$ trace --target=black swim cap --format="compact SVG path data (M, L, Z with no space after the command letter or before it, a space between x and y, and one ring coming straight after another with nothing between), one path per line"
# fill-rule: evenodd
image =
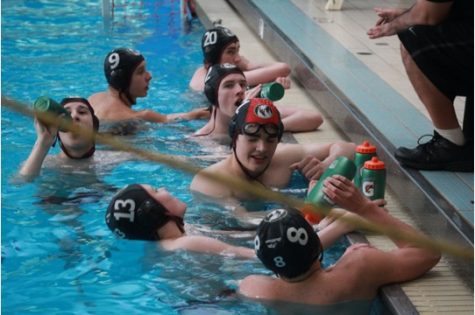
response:
M234 73L244 75L244 74L240 68L234 65L227 63L223 64L217 64L210 67L207 74L205 78L205 83L204 92L210 103L215 106L219 107L218 98L218 92L219 86L222 80L227 76Z
M218 26L213 28L206 31L202 38L201 45L204 57L204 62L210 65L219 64L221 55L225 48L230 44L239 41L236 35L227 28L220 26Z
M285 277L289 279L297 277L307 272L310 268L315 260L321 255L322 251L321 244L318 236L310 225L304 218L298 210L292 209L279 209L271 212L263 219L258 227L255 239L255 250L258 257L267 268L273 271L276 275Z
M100 122L97 116L96 116L93 108L87 99L77 96L72 96L64 98L61 102L60 105L64 107L67 103L78 102L86 105L90 112L92 117L93 123L93 128L96 133L99 129ZM90 150L86 152L86 153L79 157L75 157L71 155L63 144L60 138L59 132L58 131L57 138L59 141L61 149L69 158L74 159L83 159L91 157L95 151L95 141L93 145Z
M122 238L142 240L159 240L158 232L156 231L172 219L167 210L163 205L149 195L149 194L141 185L135 184L127 186L116 194L111 201L108 207L105 218L109 229Z
M131 82L131 78L134 71L137 67L145 58L138 52L128 48L118 48L108 53L104 61L104 71L108 84L115 88L120 92L126 93L128 97L128 89Z

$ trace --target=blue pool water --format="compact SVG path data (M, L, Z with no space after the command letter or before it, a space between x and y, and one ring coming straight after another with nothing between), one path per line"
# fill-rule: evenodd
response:
M226 293L237 287L237 281L252 272L266 273L258 262L184 252L170 253L158 252L153 244L147 242L117 240L104 224L104 211L112 194L120 187L132 182L147 183L158 187L163 186L190 204L185 221L211 229L235 227L240 224L221 207L194 201L188 189L191 176L159 164L145 161L110 161L94 169L68 172L46 168L38 179L30 183L19 182L15 176L22 161L27 158L36 137L31 119L13 112L2 106L2 311L6 314L137 314L147 312L162 314L266 314L268 310L261 304L236 298ZM101 1L70 0L66 1L34 0L28 1L3 0L2 5L2 94L29 105L40 95L46 94L58 100L68 95L86 96L106 88L102 65L105 54L115 47L132 47L144 53L153 78L148 98L139 100L137 108L150 108L163 113L186 111L204 105L203 97L188 91L188 81L195 68L201 61L200 40L203 28L199 22L184 23L179 14L179 1L167 0L157 1L118 1L113 20L104 19L101 14ZM144 148L170 154L193 156L213 154L186 136L202 125L202 121L153 126L125 140ZM216 235L225 241L239 245L253 246L253 239ZM335 261L344 248L343 242L325 257L325 266ZM297 175L292 192L302 195L305 184ZM58 153L58 146L49 153ZM203 166L210 162L199 160Z

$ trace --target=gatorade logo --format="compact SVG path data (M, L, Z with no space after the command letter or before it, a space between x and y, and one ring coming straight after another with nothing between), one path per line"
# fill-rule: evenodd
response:
M366 197L370 197L374 196L374 182L370 181L366 181L362 183L362 189L363 193Z

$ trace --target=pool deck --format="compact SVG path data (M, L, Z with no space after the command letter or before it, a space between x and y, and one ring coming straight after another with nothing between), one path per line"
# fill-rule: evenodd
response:
M426 111L418 99L407 77L399 56L399 44L396 36L373 41L367 39L366 30L377 20L371 8L378 6L391 7L402 6L412 2L393 0L380 1L374 0L345 1L341 11L324 11L326 0L282 0L278 1L262 0L197 0L198 15L205 26L209 27L213 21L221 20L223 25L233 30L241 40L241 54L257 62L280 60L289 63L292 68L293 77L292 88L287 91L281 103L303 108L319 110L323 115L326 121L318 131L294 134L295 139L301 143L344 139L359 143L366 139L377 145L379 156L386 162L388 171L387 206L391 214L433 236L473 248L473 173L421 172L404 169L395 161L392 153L397 146L414 146L418 137L433 131ZM388 308L395 314L473 314L473 261L467 262L444 254L440 263L422 278L405 284L388 286L380 290ZM393 243L383 236L366 235L365 239L376 247L384 249L393 248ZM455 104L460 122L463 115L464 99L458 99Z

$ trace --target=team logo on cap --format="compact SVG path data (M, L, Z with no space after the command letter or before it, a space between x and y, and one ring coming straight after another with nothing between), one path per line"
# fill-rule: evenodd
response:
M268 222L274 222L279 220L287 215L287 211L284 209L278 209L273 211L266 216L264 220Z
M272 117L274 115L270 106L265 104L260 104L255 107L254 112L256 116L262 119L268 119Z

